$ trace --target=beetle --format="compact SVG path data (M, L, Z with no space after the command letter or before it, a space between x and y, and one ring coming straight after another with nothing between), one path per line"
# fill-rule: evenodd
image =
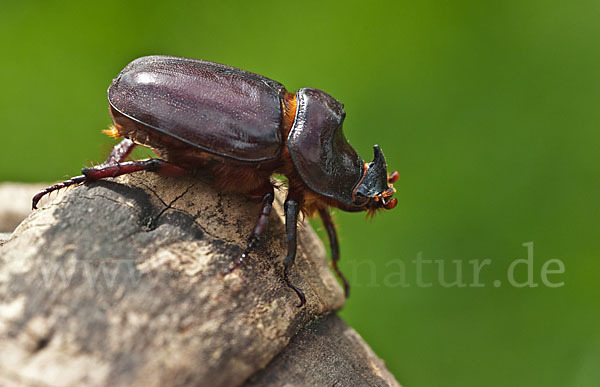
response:
M302 88L294 93L288 92L282 84L263 76L228 66L207 61L168 56L146 56L134 60L121 71L108 88L109 109L114 125L106 132L113 137L124 138L114 148L105 162L92 168L84 168L81 175L46 188L33 197L32 206L35 210L39 200L48 193L68 186L145 170L169 176L196 173L209 177L217 189L240 192L263 203L246 248L224 271L224 276L242 265L266 228L274 197L272 175L279 174L287 177L288 191L284 204L286 227L287 255L283 261L283 279L299 298L299 308L306 304L303 291L289 281L288 275L296 256L296 231L300 211L309 216L319 213L330 240L333 269L344 284L345 296L349 295L349 283L338 268L339 246L335 227L329 211L329 206L351 212L367 211L372 214L379 209L393 209L397 203L393 184L398 178L398 172L387 173L386 160L379 146L374 145L374 159L369 163L365 163L345 138L342 127L345 117L343 105L327 93L314 88ZM149 147L160 157L137 161L124 161L136 145Z

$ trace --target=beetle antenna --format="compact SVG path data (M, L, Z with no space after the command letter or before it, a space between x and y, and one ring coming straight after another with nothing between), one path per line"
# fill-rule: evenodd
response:
M386 206L387 204L386 199L387 198L383 197L383 195L379 195L381 201L383 206Z

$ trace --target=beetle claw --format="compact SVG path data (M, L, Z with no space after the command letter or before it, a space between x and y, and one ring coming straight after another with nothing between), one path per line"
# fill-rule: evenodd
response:
M244 251L239 257L234 260L230 262L229 266L222 272L222 276L225 276L229 274L242 265L247 257L249 253L249 251Z
M295 292L299 299L299 304L295 305L299 308L303 307L306 303L306 298L302 290L301 290L290 282L286 274L285 273L284 278L286 285L290 288Z

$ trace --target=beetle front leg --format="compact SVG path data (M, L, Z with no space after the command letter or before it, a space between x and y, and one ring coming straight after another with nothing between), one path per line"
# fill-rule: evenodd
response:
M288 250L287 255L283 262L284 269L283 274L283 278L289 288L295 291L301 302L296 306L301 307L307 302L304 293L297 287L291 283L288 277L288 271L295 261L297 246L297 225L299 210L300 209L299 202L288 197L284 203L284 207L286 223L286 239Z
M346 299L349 295L349 282L342 273L338 266L340 255L339 245L335 225L331 216L327 208L320 208L319 213L328 235L330 246L332 258L332 263L334 271L343 283L344 287L344 292Z
M270 185L267 192L263 197L261 210L252 233L249 239L247 247L241 255L230 263L228 268L223 273L223 275L227 275L243 264L248 255L251 251L258 243L260 237L267 227L270 213L271 213L274 196L274 189L272 185Z

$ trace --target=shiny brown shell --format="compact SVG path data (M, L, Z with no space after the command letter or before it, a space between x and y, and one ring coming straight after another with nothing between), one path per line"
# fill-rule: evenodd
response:
M145 126L181 141L202 151L242 161L256 162L275 159L279 156L283 142L280 128L282 121L281 99L285 92L284 85L262 76L228 66L200 60L163 56L149 56L136 59L124 68L108 88L108 99L112 109L124 116Z
M352 191L359 184L364 172L364 162L348 142L344 135L342 127L345 116L343 105L328 94L320 90L309 88L297 90L297 109L294 123L288 136L287 143L294 165L304 183L312 190L325 196L335 199L348 205L354 205Z

